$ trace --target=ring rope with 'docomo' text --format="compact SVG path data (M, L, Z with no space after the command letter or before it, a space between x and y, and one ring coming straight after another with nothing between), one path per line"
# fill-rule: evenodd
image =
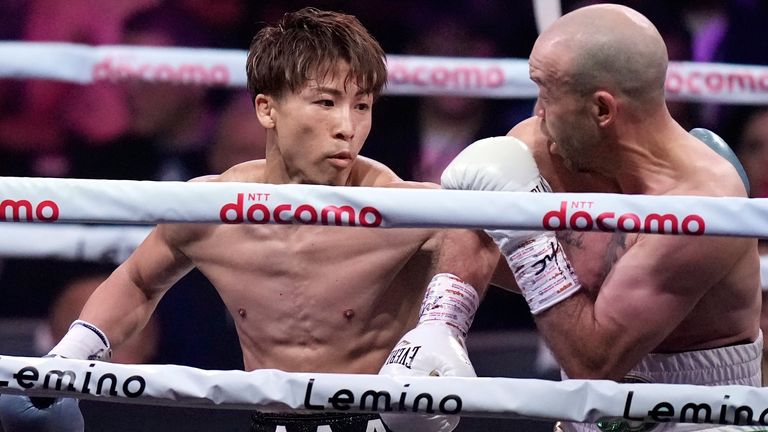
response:
M0 77L49 79L86 84L102 81L112 82L128 79L216 86L245 87L246 77L243 66L246 62L247 52L242 50L223 49L133 46L117 45L90 46L81 44L54 42L7 42L0 42ZM538 87L530 80L527 59L515 58L464 58L387 55L388 76L387 93L397 95L454 95L490 98L536 98ZM768 67L757 65L736 65L716 63L682 62L670 62L667 74L666 91L668 99L709 103L750 104L768 104Z
M562 230L673 234L682 235L717 235L768 238L768 198L681 196L652 196L597 193L539 193L327 186L313 185L200 182L177 182L0 177L0 221L56 223L93 223L154 224L167 222L245 224L297 224L383 228L428 227L497 229Z

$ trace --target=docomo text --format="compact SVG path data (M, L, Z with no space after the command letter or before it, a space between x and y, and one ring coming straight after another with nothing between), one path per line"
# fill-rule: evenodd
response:
M250 223L257 224L287 224L298 223L310 225L325 225L348 226L375 227L381 226L383 218L379 210L374 207L367 206L357 209L349 205L330 205L319 208L307 203L296 204L282 203L275 205L269 203L269 194L248 194L248 204L246 202L244 193L238 193L235 202L227 203L220 208L220 219L223 223L232 224Z
M0 221L11 221L18 222L22 221L31 222L35 221L46 222L54 222L59 219L60 211L59 207L53 200L44 200L38 203L34 203L28 200L24 199L15 200L11 199L3 199L0 203Z
M485 66L448 65L435 63L417 65L401 61L390 61L388 67L389 84L400 85L414 85L420 87L430 87L460 89L497 89L503 87L507 81L503 68L491 65Z
M629 212L620 214L610 211L597 213L591 210L592 202L575 201L570 203L562 200L559 209L548 211L544 216L541 223L546 230L559 230L570 229L576 231L591 231L596 230L608 232L617 231L635 233L640 232L649 233L672 234L703 235L707 226L702 216L695 214L680 216L668 213L650 213L644 216Z
M671 67L668 73L665 86L668 93L673 95L682 94L711 94L734 93L768 93L768 71L746 68L742 70L688 70Z
M229 69L223 64L206 65L202 64L192 64L138 63L132 58L123 58L107 57L95 64L92 70L92 76L95 81L105 80L110 81L116 81L130 79L140 79L148 81L208 85L228 85L231 81Z

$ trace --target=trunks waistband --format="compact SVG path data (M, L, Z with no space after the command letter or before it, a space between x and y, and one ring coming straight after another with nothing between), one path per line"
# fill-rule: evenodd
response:
M376 413L369 414L321 413L273 413L253 412L251 416L251 431L256 432L274 431L297 432L313 432L329 429L334 432L364 432L370 430L373 423L373 430L384 432L389 431Z
M646 356L627 374L630 379L635 378L640 381L679 384L718 385L744 385L761 386L761 363L763 343L762 331L754 342L704 350L700 350L668 354L651 353Z

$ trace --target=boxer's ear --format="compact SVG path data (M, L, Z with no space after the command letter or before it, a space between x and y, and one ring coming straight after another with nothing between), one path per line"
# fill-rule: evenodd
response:
M594 93L592 98L593 102L593 114L596 122L600 127L604 127L608 126L614 122L617 111L617 102L614 96L609 92L601 90Z
M259 94L254 99L254 103L258 120L265 128L270 129L275 127L274 112L273 114L274 106L274 99L270 96Z

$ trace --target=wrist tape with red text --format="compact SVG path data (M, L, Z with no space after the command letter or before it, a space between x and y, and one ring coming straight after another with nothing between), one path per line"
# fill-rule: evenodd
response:
M448 273L441 273L434 276L428 286L420 312L419 324L434 322L440 322L456 329L462 337L466 337L479 304L480 300L478 293L472 286L456 276Z
M533 314L538 314L571 296L582 287L554 233L547 232L533 238L521 244L506 257L518 284Z
M99 328L92 324L81 320L77 320L73 322L68 331L58 344L49 352L49 355L60 356L65 358L86 360L103 360L108 361L111 356L110 344L106 336Z

